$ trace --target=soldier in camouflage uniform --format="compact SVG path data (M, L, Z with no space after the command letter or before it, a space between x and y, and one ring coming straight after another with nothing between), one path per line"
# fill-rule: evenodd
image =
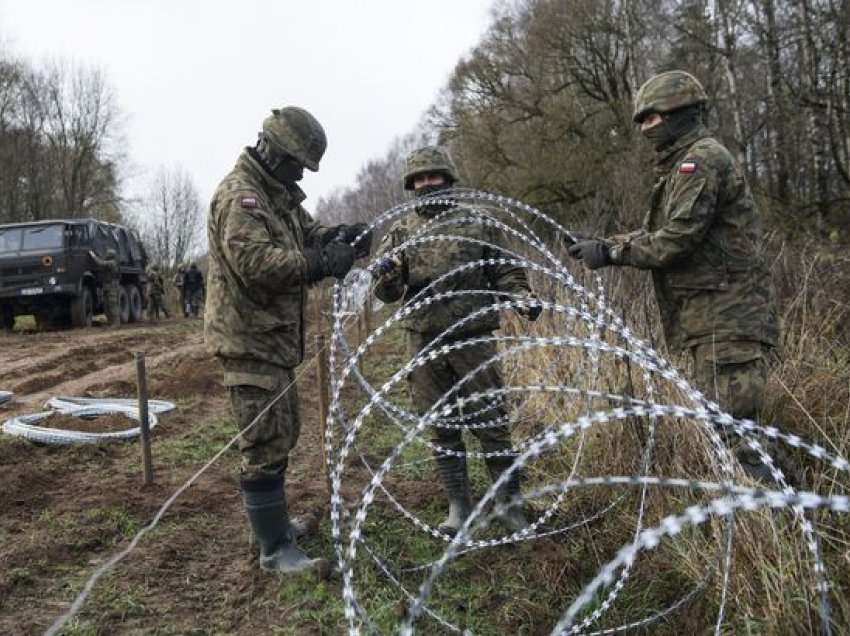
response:
M104 298L103 302L108 320L115 326L120 326L120 285L119 266L117 252L112 248L108 248L103 258L99 257L93 250L89 250L89 255L100 271Z
M205 342L213 354L221 361L234 415L243 434L238 442L242 457L241 487L248 518L260 549L260 566L267 571L292 574L319 566L321 560L308 558L296 545L295 538L303 529L296 519L290 519L285 494L285 476L289 453L298 439L300 425L294 371L304 358L304 309L309 285L329 276L344 277L353 264L357 253L350 243L364 229L361 225L327 228L314 221L301 204L306 196L297 184L305 167L316 172L327 143L324 130L316 119L303 108L287 107L274 110L264 121L257 145L246 149L213 195L208 218L209 264L206 305ZM368 234L360 243L369 243Z
M159 320L161 312L166 318L170 317L165 306L164 297L165 299L165 285L163 277L157 266L152 266L148 275L149 287L149 316L154 320Z
M407 246L398 251L392 251L416 235L441 234L466 237L498 245L500 230L475 221L476 210L440 205L418 205L415 213L395 223L382 240L379 254L384 255L375 289L376 296L384 302L408 301L437 278L463 264L485 258L503 256L498 250L477 243L461 241L438 241ZM489 342L453 351L414 370L409 377L414 408L421 414L429 410L436 401L469 373L497 353L495 343ZM464 443L459 429L432 428L432 442L456 454L434 453L449 503L449 514L439 530L454 535L472 510ZM413 357L449 326L493 302L495 297L489 294L456 297L431 304L404 319L409 357ZM407 159L403 186L420 199L457 183L457 171L446 151L438 147L426 147L413 151ZM451 290L491 290L531 296L525 270L514 266L501 265L475 268L450 277L435 288L434 293ZM510 431L506 424L494 427L473 429L485 453L511 451ZM499 325L498 313L489 313L481 316L451 334L451 340L490 335ZM491 365L474 376L463 388L464 395L502 387L498 366ZM476 423L504 417L504 411L498 403L471 403L468 412L477 412ZM494 482L513 463L512 456L493 456L486 459L487 468ZM514 531L527 525L522 507L509 507L502 520ZM515 473L498 497L503 501L520 493L519 473ZM539 316L540 310L536 308L523 310L532 321ZM427 228L432 218L441 213L440 227Z
M708 132L703 124L707 96L699 81L684 71L671 71L654 76L641 87L635 99L634 120L656 151L656 180L642 229L624 235L581 241L570 247L569 252L591 269L612 265L651 270L666 341L671 350L688 350L694 366L696 384L706 395L735 417L757 419L763 405L769 357L778 343L778 321L772 277L759 251L762 235L755 203L742 170L727 149ZM766 478L770 475L753 452L741 447L736 454L746 471L757 477Z

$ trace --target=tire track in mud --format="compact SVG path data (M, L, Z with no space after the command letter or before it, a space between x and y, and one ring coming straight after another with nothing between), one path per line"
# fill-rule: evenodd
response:
M175 359L202 348L203 337L200 331L174 331L174 325L161 327L149 327L145 330L111 330L105 333L88 330L49 334L51 343L42 348L39 338L31 342L13 337L7 340L18 340L12 347L28 349L29 353L26 357L14 356L11 362L0 363L0 387L15 392L18 405L32 406L40 403L54 395L85 395L90 385L103 385L108 388L109 384L117 379L133 379L135 365L132 355L135 351L145 351L148 368L155 368L164 360ZM8 344L1 338L0 348Z

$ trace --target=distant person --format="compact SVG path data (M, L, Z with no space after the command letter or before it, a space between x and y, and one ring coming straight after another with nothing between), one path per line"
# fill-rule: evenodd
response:
M170 318L165 303L165 284L164 279L157 266L152 266L148 275L149 291L149 314L152 319L158 321L161 313L167 318Z
M119 326L121 322L120 315L120 282L119 263L116 250L109 247L105 252L104 257L99 257L93 250L89 250L89 256L95 264L101 280L104 297L103 302L108 321L114 326Z
M221 361L235 419L241 430L259 419L238 441L241 454L241 488L248 518L260 549L260 568L277 573L294 573L315 568L321 561L308 558L296 543L296 536L305 530L302 523L289 517L284 487L289 453L298 440L300 425L294 371L304 358L304 309L309 285L330 276L342 279L355 263L356 249L350 244L366 227L361 225L326 227L314 221L301 204L306 196L296 183L301 180L304 168L316 172L326 147L325 131L316 119L304 109L292 106L274 110L264 121L257 145L244 150L232 171L223 180L212 197L208 219L209 263L205 317L205 342L213 354ZM359 245L366 252L371 237L365 234Z
M205 288L205 282L202 274L195 263L191 263L183 278L182 288L184 300L183 299L184 317L192 316L197 318L201 301Z
M394 251L421 231L427 236L429 222L439 214L442 225L435 229L438 234L449 234L498 245L501 237L498 229L473 221L474 210L448 205L419 205L415 213L395 222L383 239L378 253L384 256L375 288L375 295L384 302L408 301L435 280L465 263L504 255L493 248L472 242L442 241L419 243ZM408 377L415 409L421 414L427 412L439 398L473 370L496 354L496 343L491 341L452 351L413 370ZM431 431L432 442L450 453L436 453L436 463L449 503L448 517L438 528L443 533L454 535L471 512L472 502L468 478L466 448L460 430L435 427ZM413 314L404 320L408 353L411 358L452 324L494 302L494 296L468 295L443 300ZM403 187L421 199L457 184L459 174L444 148L429 146L414 151L406 158ZM433 292L490 289L532 297L525 270L513 265L493 265L469 269L453 276ZM509 426L503 425L471 429L485 453L509 453L487 457L485 463L493 482L514 462ZM451 340L490 335L500 326L498 312L482 315L451 334ZM462 395L501 388L502 381L498 366L492 365L478 372L463 386ZM471 404L470 411L479 413L471 424L503 418L507 415L498 403ZM503 520L514 532L528 526L522 506L508 507ZM497 498L504 502L520 493L520 475L515 471ZM522 310L529 319L536 320L540 313L539 306Z
M625 235L578 241L568 251L592 270L611 265L651 270L667 346L676 351L687 351L693 363L697 387L734 417L757 419L763 406L769 359L778 344L778 321L772 277L759 251L763 238L756 206L741 166L721 143L703 126L707 95L698 80L684 71L671 71L651 77L636 94L633 120L656 151L655 168L657 178L642 228ZM732 435L737 457L746 471L756 478L770 479L770 472L743 442Z
M172 284L173 284L177 293L179 306L181 312L184 312L186 303L183 285L183 281L186 269L182 264L177 269L172 280Z

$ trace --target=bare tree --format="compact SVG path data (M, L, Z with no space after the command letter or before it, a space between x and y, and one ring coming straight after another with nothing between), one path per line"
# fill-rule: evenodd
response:
M203 207L196 187L189 174L179 166L169 169L161 168L153 178L147 198L142 202L141 217L138 224L152 261L169 268L173 268L196 254L204 240L204 226Z

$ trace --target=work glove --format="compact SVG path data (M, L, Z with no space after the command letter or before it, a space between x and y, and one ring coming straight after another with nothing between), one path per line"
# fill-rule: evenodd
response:
M361 233L365 232L368 226L365 222L347 225L343 224L335 226L325 235L324 246L333 241L351 244ZM367 256L370 252L373 234L370 230L358 242L356 248L356 258Z
M535 322L538 319L542 312L543 306L537 305L523 307L519 305L515 310L523 317L531 322ZM529 291L527 296L527 300L537 300L537 296Z
M566 247L570 247L575 244L584 241L589 240L591 237L583 233L577 232L572 232L569 234L563 234L563 240Z
M355 259L355 249L349 244L336 241L331 241L320 249L310 248L304 250L304 255L307 262L307 281L312 284L328 276L333 276L338 279L343 279L353 266Z
M376 276L381 277L389 275L402 265L399 255L394 256L385 256L378 261L375 267Z
M583 262L587 268L593 270L613 264L610 255L610 250L607 244L602 241L591 239L578 242L571 246L568 250L569 254L574 258Z

